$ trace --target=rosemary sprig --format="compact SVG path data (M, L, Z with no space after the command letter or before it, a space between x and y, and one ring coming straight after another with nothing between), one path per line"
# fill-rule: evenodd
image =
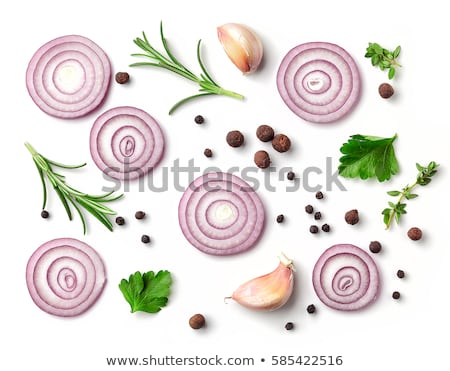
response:
M387 192L388 195L395 197L399 197L396 203L388 202L390 208L386 208L382 211L383 219L388 230L394 219L398 224L402 214L407 214L405 209L407 205L403 200L410 200L418 197L418 194L411 192L417 185L425 186L431 182L431 177L437 173L437 167L440 165L433 161L426 166L427 167L422 166L417 163L416 167L419 172L414 183L411 185L407 185L400 191L396 190Z
M65 180L65 176L55 172L52 167L67 169L75 169L83 167L86 163L78 165L67 165L56 162L45 157L38 153L28 142L24 144L31 154L40 176L43 189L43 203L42 208L45 208L47 201L47 188L45 178L50 182L61 201L67 213L69 220L72 220L72 213L70 205L76 210L82 222L83 228L83 233L86 234L87 228L85 219L81 209L83 208L90 213L102 223L107 228L112 231L114 226L107 216L116 214L116 212L105 206L105 203L111 202L122 198L123 194L115 196L112 191L101 195L90 195L79 191L67 184Z
M169 111L169 115L173 113L179 106L194 99L205 96L214 95L222 95L240 99L244 99L243 95L224 89L216 83L208 72L201 58L201 39L197 44L197 59L202 72L198 76L185 67L174 55L170 50L166 39L163 32L162 21L160 24L160 35L163 47L166 55L157 50L152 46L143 31L143 38L135 38L134 43L145 53L136 53L131 55L135 57L143 57L151 60L151 62L137 62L130 65L130 67L143 66L150 66L162 68L170 71L196 83L200 86L199 91L200 93L189 96L175 103Z

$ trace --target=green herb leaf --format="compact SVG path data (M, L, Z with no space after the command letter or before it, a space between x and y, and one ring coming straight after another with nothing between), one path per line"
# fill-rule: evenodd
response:
M405 197L408 201L409 200L419 197L418 196L417 194L413 194L408 192L406 194L405 192Z
M388 180L399 171L399 166L395 154L393 143L397 137L395 134L392 138L383 138L356 134L350 137L347 143L343 144L339 151L345 155L340 158L340 164L338 169L341 176L348 178L360 178L364 180L370 178L375 177L381 182Z
M155 313L160 311L162 307L167 305L172 280L170 272L166 270L161 270L155 275L154 271L145 272L147 273L136 272L130 275L128 280L122 279L119 285L119 288L125 299L130 305L132 313L139 311L150 313Z
M395 75L396 71L394 67L390 67L389 69L388 76L389 79L393 79Z
M394 196L398 196L402 193L399 191L390 191L386 193L389 195L392 196L396 197Z

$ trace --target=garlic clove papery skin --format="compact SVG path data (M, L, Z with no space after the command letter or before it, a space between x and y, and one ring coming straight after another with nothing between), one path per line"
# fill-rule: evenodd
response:
M274 271L248 281L240 286L232 294L231 298L243 306L252 309L266 311L273 311L283 306L289 299L293 291L294 283L294 276L292 263L291 259L286 261L282 260Z
M233 23L227 23L217 28L218 37L227 55L240 71L246 74L256 71L260 65L263 55L263 46L259 37L250 29L248 27L241 24Z

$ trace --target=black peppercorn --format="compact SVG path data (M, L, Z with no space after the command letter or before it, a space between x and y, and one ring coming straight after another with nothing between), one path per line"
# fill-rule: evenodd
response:
M203 116L201 115L196 115L194 119L195 123L199 124L203 124L205 120Z
M137 211L135 214L135 218L139 220L144 219L146 215L147 214L143 211Z
M42 218L47 219L49 216L49 212L45 210L42 210L40 215L41 215Z
M317 191L319 192L316 192L315 197L317 199L323 199L324 197L323 193L321 191Z
M314 225L310 226L310 233L315 234L319 232L319 230L318 226Z
M330 226L327 224L323 224L321 228L323 232L324 231L325 232L329 232L330 230Z
M347 212L346 212L345 216L345 220L348 224L353 225L357 224L359 221L359 215L358 210L354 209Z
M411 240L416 241L420 240L422 237L422 232L420 228L414 227L412 228L410 228L407 233L408 236Z
M212 157L213 154L211 149L207 148L204 150L204 155L209 158Z
M271 141L274 137L274 132L273 128L268 125L261 125L257 128L256 133L256 135L258 139L264 142L266 142Z
M115 219L117 225L124 225L125 223L125 219L123 217L119 216Z
M371 241L369 245L369 250L373 253L378 253L382 250L382 246L380 242L378 241Z
M239 131L238 130L235 130L231 131L227 134L226 139L227 143L232 147L240 147L244 142L244 138L243 134Z
M291 322L287 322L285 325L285 329L288 330L292 330L294 328L294 324Z
M314 305L312 304L311 304L307 306L307 312L310 314L314 313L316 309Z
M150 238L149 236L144 234L144 235L141 236L141 242L144 243L148 243L150 242Z
M392 294L392 298L396 300L400 298L401 295L400 294L398 291L394 291Z
M124 84L128 82L130 78L129 74L126 72L117 72L115 76L115 81L120 84Z
M313 213L314 209L312 205L307 205L305 208L306 213L311 214Z
M257 151L254 156L254 161L257 167L258 166L260 168L266 168L270 166L270 158L269 154L265 151L263 150L259 150L261 151Z
M320 220L322 216L321 213L322 212L318 212L314 213L314 219L316 220Z
M402 270L398 270L396 274L398 278L402 278L401 279L405 277L405 272Z
M291 142L289 138L286 135L282 134L276 134L272 141L272 146L276 151L281 152L285 152L289 150L291 146Z
M386 83L383 83L379 86L378 91L379 93L382 98L387 99L391 97L394 93L394 89L393 88L390 84Z
M290 180L294 180L295 178L295 173L291 171L287 173L287 179Z
M284 220L284 216L285 215L282 214L278 215L276 219L277 223L282 223Z

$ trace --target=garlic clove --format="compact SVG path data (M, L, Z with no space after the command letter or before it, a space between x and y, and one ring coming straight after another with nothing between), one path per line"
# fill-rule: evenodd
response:
M250 29L248 27L241 24L233 23L227 23L217 28L218 37L227 55L240 71L246 74L256 71L260 65L263 55L263 46L259 37Z
M252 309L266 311L273 311L283 306L289 299L293 291L294 282L293 265L292 261L283 254L280 257L280 262L275 270L269 273L250 280L238 287L233 293L231 298L243 306Z

